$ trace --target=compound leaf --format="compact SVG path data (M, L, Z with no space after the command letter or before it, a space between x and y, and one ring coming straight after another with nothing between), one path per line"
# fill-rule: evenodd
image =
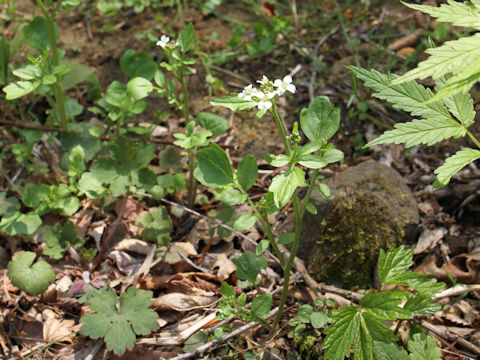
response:
M359 321L357 313L358 309L354 306L347 306L333 311L332 323L325 331L326 337L322 345L323 349L327 349L324 356L328 359L337 360L344 360L344 358L350 355L350 349L355 339L359 326Z
M413 334L413 337L408 343L407 347L410 352L409 357L412 360L442 360L441 349L437 347L435 340L431 337L421 333Z
M402 246L390 248L386 253L382 248L380 251L378 261L378 271L380 279L382 283L387 283L395 276L402 273L406 272L413 263L413 249L407 249Z
M384 320L409 319L412 314L408 311L398 306L404 300L402 297L398 297L395 293L387 291L383 292L377 292L373 291L367 293L360 301L360 305L367 310L367 313L377 318Z
M32 294L39 294L46 290L50 282L55 281L55 274L51 266L44 261L40 261L34 264L33 263L36 257L36 253L23 251L13 256L12 260L8 265L8 270L7 274L13 285L26 292Z

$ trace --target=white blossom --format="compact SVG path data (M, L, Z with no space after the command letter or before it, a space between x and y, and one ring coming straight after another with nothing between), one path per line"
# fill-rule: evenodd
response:
M170 42L170 38L168 36L164 35L162 35L160 39L156 44L158 46L162 46L160 47L165 48L168 44Z
M288 92L295 93L296 91L296 87L292 83L292 77L288 75L283 78L283 80L277 79L274 82L274 86L278 89L276 90L279 96L283 95L286 91L290 91Z
M262 96L258 98L260 98L260 100L257 105L259 110L270 109L273 105L271 99L272 98L269 98L267 94L265 94L261 93Z
M242 92L238 94L238 98L239 97L245 100L250 101L254 96L258 96L259 92L256 88L254 88L252 84L247 85Z
M266 86L270 81L265 75L263 75L262 80L261 80L256 81L262 85L262 86Z

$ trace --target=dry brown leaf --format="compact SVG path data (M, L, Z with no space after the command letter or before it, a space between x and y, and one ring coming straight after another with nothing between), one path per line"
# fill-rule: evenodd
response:
M416 51L415 48L411 47L404 47L397 51L397 53L400 57L404 57L404 58L408 57L408 56Z
M217 296L188 295L181 293L169 293L153 299L152 303L152 307L157 311L169 311L173 310L181 312L191 311L192 310L209 306L219 299Z
M56 315L53 311L49 309L45 309L42 314L43 322L43 338L46 342L57 341L64 342L68 342L72 343L75 336L72 332L76 331L75 322L74 320L58 320Z
M225 280L230 277L230 276L236 269L234 263L227 258L226 254L222 253L216 256L216 259L212 267L214 269L218 267L217 276L219 281L223 282Z
M480 253L475 253L470 255L464 254L458 255L448 262L443 264L440 269L436 264L437 260L435 255L431 254L427 256L417 268L415 271L422 273L430 273L432 276L441 281L449 282L450 280L447 272L460 283L467 284L473 284L477 283L479 279L480 261Z
M145 255L149 254L154 246L142 240L136 239L125 239L115 244L115 246L111 250L126 251L135 252L139 254Z
M175 246L181 249L189 256L197 256L198 254L192 243L188 242L175 242Z
M415 247L414 254L417 255L432 249L435 248L438 243L449 231L444 227L438 227L434 229L425 229L421 234Z
M423 29L418 29L408 35L402 37L393 42L388 48L390 50L395 51L416 44L422 35Z

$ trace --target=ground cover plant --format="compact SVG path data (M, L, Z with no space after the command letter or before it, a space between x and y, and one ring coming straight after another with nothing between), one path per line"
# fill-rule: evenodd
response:
M0 328L0 351L5 358L101 358L366 359L473 359L480 356L478 321L478 170L475 165L480 153L475 121L478 98L477 36L480 1L449 1L437 6L416 3L327 1L320 5L307 1L109 1L37 0L0 3L5 31L0 42L1 125L0 132L0 274L2 281ZM370 288L341 288L309 275L302 254L302 234L309 229L306 213L328 228L330 201L335 201L336 175L366 159L375 159L396 169L414 193L421 215L413 243L401 243L379 248ZM364 255L345 249L350 258Z

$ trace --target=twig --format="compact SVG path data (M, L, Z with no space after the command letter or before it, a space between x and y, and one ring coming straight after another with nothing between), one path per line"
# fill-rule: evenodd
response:
M243 82L247 84L251 83L252 82L248 79L242 76L232 72L228 70L214 65L210 65L210 68L217 71L222 72Z
M219 339L216 339L205 344L188 353L186 353L170 359L173 360L183 360L192 358L203 353L209 349L215 346L239 335L257 326L262 326L262 324L255 322L250 322L227 334L226 334ZM270 312L269 317L274 316L278 310L278 306Z

